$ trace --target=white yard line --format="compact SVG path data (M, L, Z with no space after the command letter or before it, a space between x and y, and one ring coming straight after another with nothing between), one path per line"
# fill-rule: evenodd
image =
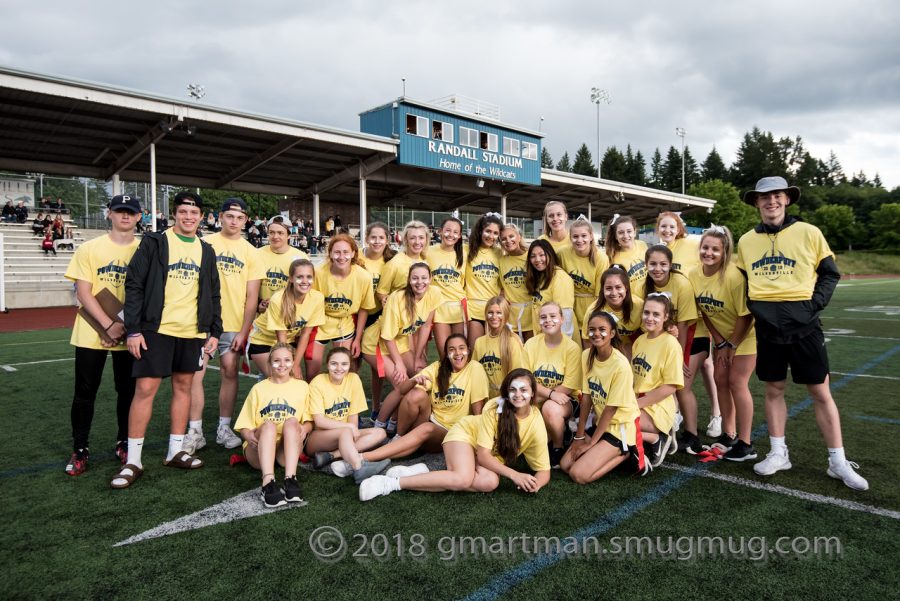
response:
M879 379L894 380L900 380L900 377L883 376L866 374L853 374L854 376L859 377ZM844 372L839 372L833 371L832 374L841 375L852 375Z
M719 473L711 470L695 471L696 475L750 488L797 498L816 503L835 506L844 509L866 513L900 520L900 512L881 508L843 499L836 498L785 487ZM689 467L665 462L661 467L683 472L694 471Z
M27 342L15 343L4 344L0 345L0 349L7 347L15 346L34 345L42 344L59 343L68 343L70 339L62 339L58 340L38 341Z
M18 371L16 367L33 365L66 361L74 361L74 356L69 358L65 358L48 360L43 360L30 362L7 364L0 365L0 369L9 372L13 372Z

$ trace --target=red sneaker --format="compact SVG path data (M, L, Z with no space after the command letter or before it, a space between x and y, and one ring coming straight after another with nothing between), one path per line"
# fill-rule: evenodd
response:
M78 476L85 472L87 468L87 462L89 457L89 453L88 449L82 449L72 454L68 463L65 468L65 473L71 476Z
M115 448L115 454L120 461L122 465L127 464L127 441L117 441Z

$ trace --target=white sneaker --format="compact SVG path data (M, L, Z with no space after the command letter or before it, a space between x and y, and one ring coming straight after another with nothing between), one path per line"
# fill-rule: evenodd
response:
M869 486L867 480L857 474L854 470L860 468L856 463L844 460L843 465L835 464L829 461L829 466L827 470L827 475L833 478L842 480L844 484L852 489L862 491L868 490Z
M779 471L791 469L792 465L789 459L789 454L786 449L783 454L774 450L769 452L764 460L755 464L753 469L756 474L764 476L772 475Z
M242 445L242 439L228 426L223 424L218 427L217 431L216 440L217 444L223 445L227 449L232 449Z
M393 466L385 472L385 476L397 478L423 474L430 472L428 467L424 462L412 465L401 465Z
M332 473L336 476L343 478L349 476L353 471L352 466L347 462L342 460L338 460L331 463L330 466Z
M195 453L206 445L206 441L201 429L190 428L189 429L183 440L182 450L190 455L194 455Z
M375 498L379 496L385 496L396 490L396 479L386 476L376 475L368 478L362 481L359 487L359 497L360 501L367 501Z
M722 415L712 416L708 424L706 432L707 436L713 438L719 438L722 433Z

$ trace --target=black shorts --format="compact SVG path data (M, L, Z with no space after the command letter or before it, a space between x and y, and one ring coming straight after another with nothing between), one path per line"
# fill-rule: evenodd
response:
M383 311L379 311L374 313L369 313L366 320L365 327L367 328L375 323L381 315Z
M710 337L701 337L699 338L694 338L691 344L690 353L691 356L704 353L709 354L710 350Z
M248 348L248 355L252 357L253 356L261 354L267 354L271 351L271 346L249 343Z
M356 332L355 331L349 334L331 339L323 340L316 340L316 343L320 344L324 346L330 343L335 343L347 341L352 341L355 337Z
M201 370L203 365L203 350L206 340L201 338L180 338L153 332L142 332L147 348L141 351L141 358L134 361L132 369L132 376L136 378L146 377L161 378L168 377L175 373L193 373Z
M624 455L630 452L622 449L622 441L618 437L614 435L609 432L604 432L601 436L601 441L605 441L613 446L618 449L620 455Z
M817 328L807 336L790 344L777 344L770 342L763 337L757 338L757 352L756 375L762 382L778 382L786 380L788 367L790 367L793 382L800 384L823 384L829 373L829 363L825 343L824 335L821 329Z

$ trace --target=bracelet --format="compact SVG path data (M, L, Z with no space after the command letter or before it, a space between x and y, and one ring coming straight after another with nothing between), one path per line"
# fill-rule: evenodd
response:
M127 337L130 338L137 337L143 335L140 333L131 333L133 334L128 334Z
M715 345L716 350L721 350L727 348L736 348L736 347L730 340L726 339L723 340L723 341Z
M104 329L104 332L108 332L109 329L114 326L117 322L116 321L112 321L111 324Z
M578 441L585 440L586 438L586 436L584 435L582 436L574 436L573 439L574 441Z

